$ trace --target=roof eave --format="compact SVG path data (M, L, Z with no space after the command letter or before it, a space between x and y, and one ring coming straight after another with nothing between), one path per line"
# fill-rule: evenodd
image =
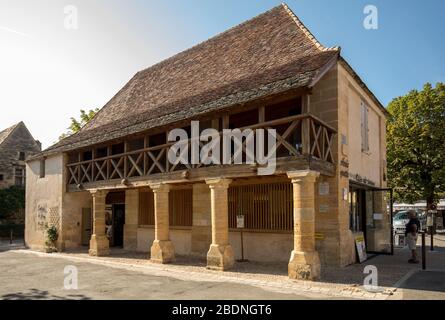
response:
M389 112L387 110L380 101L361 78L355 71L349 63L340 55L338 60L345 68L357 82L364 91L369 95L371 99L381 110L387 117L389 116Z

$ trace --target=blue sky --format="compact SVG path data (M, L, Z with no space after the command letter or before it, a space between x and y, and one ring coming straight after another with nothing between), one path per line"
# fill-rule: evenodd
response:
M0 107L12 110L0 118L0 130L23 119L34 136L42 141L45 148L53 143L69 124L69 117L78 115L79 109L101 107L138 71L151 65L278 5L282 1L266 0L220 1L194 0L155 1L151 0L39 0L0 0L0 89ZM385 106L393 98L407 93L410 89L419 88L426 82L434 83L445 80L444 43L445 28L444 24L445 0L288 0L287 3L324 46L341 46L343 55ZM379 16L379 29L367 31L363 26L365 5L376 5ZM65 17L63 10L68 3L78 8L79 30L65 30L63 23Z

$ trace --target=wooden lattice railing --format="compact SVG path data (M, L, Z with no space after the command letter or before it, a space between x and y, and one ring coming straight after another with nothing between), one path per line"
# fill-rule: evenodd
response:
M87 160L67 164L68 184L73 185L119 179L125 179L149 176L153 174L166 173L203 167L203 164L171 164L168 160L168 151L175 142L170 142L165 144L143 148L139 150ZM249 128L254 131L258 129L277 129L277 158L284 157L305 155L334 164L333 149L335 130L311 114L303 114L260 123L243 128L241 130ZM243 141L243 148L238 150L246 157L246 141ZM188 140L189 145L192 140Z

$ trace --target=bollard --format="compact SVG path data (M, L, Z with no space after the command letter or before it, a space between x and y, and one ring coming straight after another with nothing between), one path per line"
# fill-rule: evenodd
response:
M434 235L434 230L432 225L430 228L430 236L431 234L430 243L430 251L434 251L434 241L433 243Z
M12 245L13 241L13 229L10 229L10 245Z
M422 232L422 249L421 247L422 253L422 270L426 270L426 239L425 232Z

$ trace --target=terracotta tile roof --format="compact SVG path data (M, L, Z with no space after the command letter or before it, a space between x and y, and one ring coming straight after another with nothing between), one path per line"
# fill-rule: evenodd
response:
M287 6L283 4L183 52L138 73L118 92L82 130L50 147L43 153L62 152L119 138L124 136L189 118L208 112L222 109L261 97L293 88L310 86L323 67L339 56L339 48L325 48L319 43Z

